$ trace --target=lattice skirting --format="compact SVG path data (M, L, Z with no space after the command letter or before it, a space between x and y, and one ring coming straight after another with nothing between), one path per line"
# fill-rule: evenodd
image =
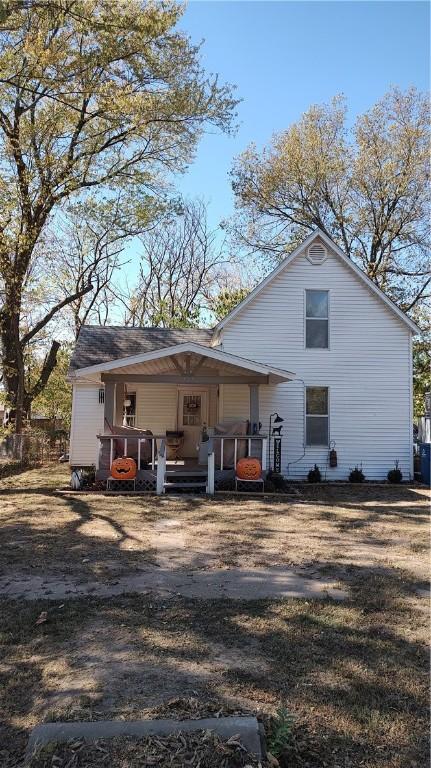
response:
M229 469L227 470L215 470L214 483L215 491L228 490L235 490L235 473L233 469Z
M114 479L110 480L110 490L122 492L126 492L133 491L155 493L156 491L156 477L151 470L140 470L137 475L136 482L129 480L116 480Z

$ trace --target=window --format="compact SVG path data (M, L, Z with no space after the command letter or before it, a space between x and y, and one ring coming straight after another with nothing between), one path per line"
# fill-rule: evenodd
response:
M201 395L183 395L183 426L201 426L202 410Z
M328 349L329 345L329 295L327 290L306 290L306 348L313 349Z
M130 426L134 427L136 423L136 393L132 392L128 392L125 396L123 411L123 426Z
M329 443L329 428L328 387L306 387L306 446L327 446Z

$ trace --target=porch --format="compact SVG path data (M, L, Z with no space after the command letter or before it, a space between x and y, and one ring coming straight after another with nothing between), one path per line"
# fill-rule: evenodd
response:
M113 460L118 457L129 456L136 461L138 472L132 490L162 493L176 489L204 490L212 495L227 480L234 477L237 460L247 457L259 458L264 473L268 468L268 424L263 428L260 410L260 389L291 380L294 374L193 342L188 342L78 370L77 374L100 384L99 398L103 405L103 429L97 436L99 446L96 473L98 482L109 479ZM126 489L125 480L119 480L119 488Z
M99 460L96 472L96 480L109 483L110 490L125 491L135 491L162 494L172 491L204 492L211 495L225 487L235 476L235 467L239 457L249 457L258 458L261 463L264 478L267 472L268 440L266 434L212 435L197 447L197 457L168 459L168 449L166 435L149 435L134 429L135 434L112 434L98 435L99 447ZM137 473L133 480L116 480L110 477L110 468L115 458L123 456L136 457ZM109 454L109 464L105 461Z

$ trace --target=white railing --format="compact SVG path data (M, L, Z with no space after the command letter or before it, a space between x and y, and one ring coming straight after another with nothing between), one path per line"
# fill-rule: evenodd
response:
M165 441L166 440L162 439L159 447L157 461L156 493L159 495L164 494L165 490L165 482L166 460L166 446Z
M225 469L224 455L225 441L234 441L234 447L233 468L235 468L238 460L238 446L241 441L246 442L248 455L260 459L263 471L267 470L267 450L268 440L267 436L257 435L234 435L224 436L214 435L206 442L208 455L207 466L208 475L207 476L207 493L212 496L215 492L215 462L214 443L216 440L220 441L220 453L219 470ZM257 451L254 450L257 444Z
M208 495L214 495L215 489L215 460L213 439L211 438L206 442L207 448L207 482L206 491Z
M127 457L128 451L128 447L137 443L137 465L139 470L141 463L142 443L146 442L151 442L151 459L150 461L152 470L155 470L156 464L157 442L163 440L165 436L151 435L137 435L112 434L108 435L97 435L100 444L97 470L100 468L100 455L104 442L109 442L109 466L110 468L115 457L115 450L114 441L123 441L123 455Z
M238 459L238 445L245 442L247 446L247 455L259 459L264 471L267 467L267 452L268 438L264 435L213 435L211 439L220 441L220 459L218 469L222 470L225 468L224 451L226 441L234 442L234 453L233 462L230 466L236 467ZM258 450L255 452L256 444Z
M122 425L135 427L136 425L136 414L126 414L124 417L123 421L126 423Z

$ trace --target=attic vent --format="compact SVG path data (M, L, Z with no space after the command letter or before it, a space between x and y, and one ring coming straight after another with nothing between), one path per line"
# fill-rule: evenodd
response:
M322 264L326 258L327 252L325 247L319 243L314 243L309 246L307 253L307 258L312 264L317 265Z

